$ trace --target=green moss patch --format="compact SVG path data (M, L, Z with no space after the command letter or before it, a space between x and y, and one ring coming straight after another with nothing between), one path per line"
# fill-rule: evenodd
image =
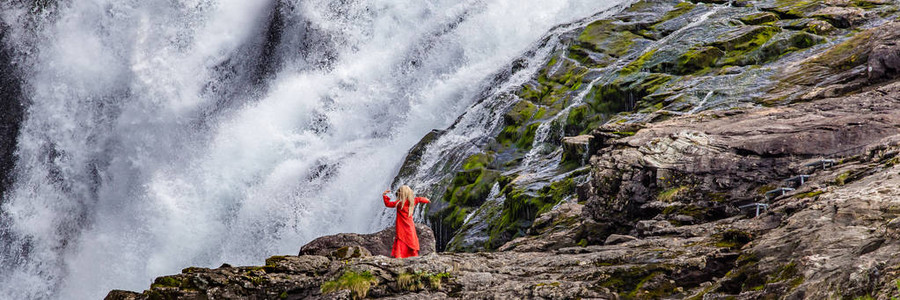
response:
M788 34L782 34L772 40L757 51L748 54L742 59L736 59L731 62L737 65L758 64L773 61L786 54L796 51L808 48L826 41L824 38L807 32L793 32Z
M362 272L346 271L339 277L333 280L324 282L320 288L321 293L326 294L341 290L351 290L351 296L355 299L360 299L365 298L368 292L373 286L377 285L377 281L374 275L367 271Z
M776 0L774 6L766 8L766 9L779 15L783 19L789 19L802 18L819 9L825 7L823 1L819 0Z
M815 190L817 191L806 192L808 193L797 194L791 197L800 199L805 198L812 198L816 196L820 195L824 193L824 191L820 190Z
M567 106L571 97L570 93L581 88L584 76L589 70L569 58L554 56L550 61L550 63L539 71L536 82L531 82L524 84L517 94L522 99L529 101L533 105L540 105L540 107L527 107L527 104L517 103L505 117L508 125L520 126L525 123L542 119L544 116L554 114Z
M429 288L435 290L440 290L442 286L442 282L446 279L450 278L450 274L446 272L438 273L434 273L422 271L417 271L413 272L408 272L402 273L397 276L397 284L399 289L405 291L420 291Z
M532 118L539 108L531 102L522 100L518 102L512 106L508 112L504 114L504 122L509 125L518 126L523 124Z
M836 177L833 183L836 185L840 186L845 185L848 181L846 180L850 177L850 173L849 171L840 174Z
M489 168L495 159L494 152L475 153L463 160L461 170L454 175L441 198L441 202L447 205L429 216L429 220L436 224L441 224L439 235L448 237L461 228L467 215L483 204L489 195L494 184L503 179L499 171Z
M655 54L657 49L653 49L644 53L636 59L624 67L620 70L620 74L626 75L641 71Z
M764 26L745 26L734 30L719 37L718 41L715 42L711 45L725 51L725 56L719 62L720 65L745 65L758 63L759 59L753 56L753 51L763 46L776 34L782 30L778 27Z
M759 258L752 254L744 253L736 261L737 267L726 274L716 289L716 291L728 294L739 294L744 291L749 291L766 283L766 276L759 271Z
M636 39L641 39L642 37L630 31L622 30L613 24L613 20L600 20L592 23L587 26L578 37L576 41L579 46L589 49L595 52L601 52L614 57L619 57L623 56L629 52Z
M752 234L744 231L734 229L730 229L715 235L713 237L717 239L715 246L723 248L738 249L750 242L753 239Z
M487 245L488 249L496 249L506 242L516 237L523 236L526 230L530 227L537 216L548 211L564 199L574 194L575 190L574 178L569 178L549 184L536 192L522 189L512 184L507 185L502 192L506 198L503 204L499 217L493 218L489 225L489 239Z
M160 277L156 278L154 282L151 286L151 288L158 287L180 287L182 284L182 280L178 278L171 276L163 276L165 277Z
M770 38L781 30L781 28L769 26L743 26L722 35L711 45L723 50L728 51L741 50L745 51L757 48L761 46Z
M791 262L782 266L769 276L767 283L786 282L792 289L795 288L804 282L804 277L797 266L796 262Z
M478 169L485 169L494 159L493 155L486 153L479 153L471 156L466 159L463 163L462 168L466 171Z
M741 17L740 20L747 25L757 25L769 23L774 22L780 20L776 14L769 12L761 12Z
M657 199L658 201L667 202L671 202L678 199L678 197L685 193L689 190L689 186L679 186L662 191L658 194Z
M644 107L652 107L656 104L646 100L645 97L654 93L660 89L673 79L673 76L659 73L637 73L626 76L619 77L607 84L599 85L594 87L589 95L587 100L593 112L607 116Z
M672 10L668 11L659 21L659 23L674 19L683 15L689 12L694 9L696 5L690 2L684 1L686 2L681 2L675 5Z
M457 173L451 183L442 199L444 202L460 206L478 206L485 200L489 193L491 188L499 176L499 172L482 168L462 171Z
M726 54L718 48L710 46L692 49L680 56L676 61L676 68L673 70L675 74L684 75L690 74L705 70L715 65L719 58Z
M598 284L615 292L624 299L657 299L666 297L676 293L676 284L670 281L667 277L672 271L662 265L650 264L643 266L636 266L616 269L610 274L608 278L599 281Z
M871 51L870 43L874 34L874 30L869 30L855 35L851 38L833 47L827 51L812 59L805 62L806 66L824 66L836 71L843 71L851 69L868 61L868 57ZM793 82L808 85L814 84L821 77L815 76L800 77L806 80L790 80Z

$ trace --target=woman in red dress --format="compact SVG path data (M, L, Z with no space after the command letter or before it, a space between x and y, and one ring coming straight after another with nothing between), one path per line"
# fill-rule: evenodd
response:
M397 207L396 230L396 234L391 253L392 257L398 258L413 257L418 256L419 248L419 244L413 220L411 214L414 210L415 204L420 203L429 203L429 199L422 197L414 197L413 192L409 186L404 185L399 188L397 192L397 201L391 201L389 196L390 190L383 191L383 200L386 207Z

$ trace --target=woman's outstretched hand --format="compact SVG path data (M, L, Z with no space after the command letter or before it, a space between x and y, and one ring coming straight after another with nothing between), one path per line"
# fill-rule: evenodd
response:
M383 195L389 194L390 192L390 190L385 190L383 193Z

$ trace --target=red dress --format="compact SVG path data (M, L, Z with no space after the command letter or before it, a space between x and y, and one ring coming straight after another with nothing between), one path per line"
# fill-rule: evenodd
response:
M388 207L398 207L397 211L396 226L396 234L391 255L396 258L401 258L418 256L419 248L419 244L414 223L409 211L409 204L404 204L401 210L398 206L398 201L391 201L389 196L383 195L384 204ZM429 203L429 199L422 197L414 197L415 203Z

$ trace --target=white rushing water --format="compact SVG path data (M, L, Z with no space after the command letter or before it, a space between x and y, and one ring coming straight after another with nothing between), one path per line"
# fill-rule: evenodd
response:
M0 299L98 299L112 289L145 290L156 276L178 273L183 267L258 264L268 255L295 254L300 246L318 236L340 232L371 232L382 207L379 192L388 187L408 149L432 128L446 128L473 103L486 78L528 49L553 26L586 17L620 1L559 0L435 1L373 0L322 1L170 0L77 0L60 2L52 13L31 23L23 21L37 14L31 7L2 4L2 21L12 29L8 47L34 50L23 53L28 109L19 140L14 188L2 201L4 257L0 275Z

